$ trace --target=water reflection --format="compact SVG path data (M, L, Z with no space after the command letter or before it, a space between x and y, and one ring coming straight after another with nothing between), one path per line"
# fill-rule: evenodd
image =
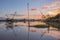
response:
M21 24L24 25L24 23L21 22L20 23L13 23L13 26L8 26L7 24L6 27L5 26L4 24L6 24L6 23L2 23L2 24L0 24L0 40L28 40L28 35L27 34L28 34L28 27L27 26L20 26ZM30 27L30 30L29 30L29 40L57 40L56 37L59 37L60 38L60 32L58 36L58 32L57 31L53 31L53 33L52 32L50 32L51 34L47 33L47 28L34 28L34 27ZM53 36L51 36L51 34L53 35L55 34L56 37ZM14 26L15 24L18 25L17 27ZM9 29L9 30L6 30L6 29ZM26 24L27 25L27 24ZM6 28L6 29L5 28ZM56 33L56 34L55 33ZM47 35L48 34L48 35Z

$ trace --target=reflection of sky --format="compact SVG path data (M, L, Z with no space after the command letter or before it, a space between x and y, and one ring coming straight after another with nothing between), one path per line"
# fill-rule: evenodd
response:
M15 12L16 10L18 14L28 14L26 13L25 13L27 9L27 2L31 3L30 4L30 8L40 8L46 5L48 5L54 2L58 1L60 0L0 0L0 13L3 14L7 14L7 13L11 14Z
M3 23L1 24L0 25L0 39L3 40L28 40L28 27L26 26L19 26L15 27L12 29L6 29L6 27ZM46 28L42 29L44 28L38 28L30 27L31 31L30 29L29 34L30 40L40 40L41 35L48 30ZM60 38L60 32L56 31L52 31L49 33L45 33L42 38L42 40L56 40L56 38ZM31 30L38 30L36 32L32 32Z

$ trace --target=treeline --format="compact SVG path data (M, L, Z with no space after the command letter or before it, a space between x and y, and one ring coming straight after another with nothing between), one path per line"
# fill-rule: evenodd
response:
M46 24L51 25L53 27L58 28L59 31L60 29L60 14L55 15L57 16L51 17L46 19Z

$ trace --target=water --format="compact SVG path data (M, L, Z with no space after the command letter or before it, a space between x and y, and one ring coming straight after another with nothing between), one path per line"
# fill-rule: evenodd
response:
M27 26L26 27L24 23L21 22L20 23L15 23L14 25L16 24L18 24L18 26L13 26L13 28L8 28L6 27L5 23L2 23L0 24L0 40L28 40L28 32L29 32L29 40L57 40L55 37L52 37L53 36L47 35L46 33L43 32L49 32L47 31L47 28L34 28L34 27L30 27L30 30L28 31L28 27ZM50 31L50 32L53 32L53 33L56 32L57 33L57 31ZM57 36L60 37L60 34ZM23 24L21 25L21 24ZM27 24L26 24L27 25ZM42 36L43 35L43 36ZM41 36L42 36L42 37Z

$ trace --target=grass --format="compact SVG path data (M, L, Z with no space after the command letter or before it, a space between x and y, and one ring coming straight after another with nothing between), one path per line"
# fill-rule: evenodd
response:
M43 24L44 25L41 24L39 25L35 25L32 27L41 28L48 28L48 26Z

